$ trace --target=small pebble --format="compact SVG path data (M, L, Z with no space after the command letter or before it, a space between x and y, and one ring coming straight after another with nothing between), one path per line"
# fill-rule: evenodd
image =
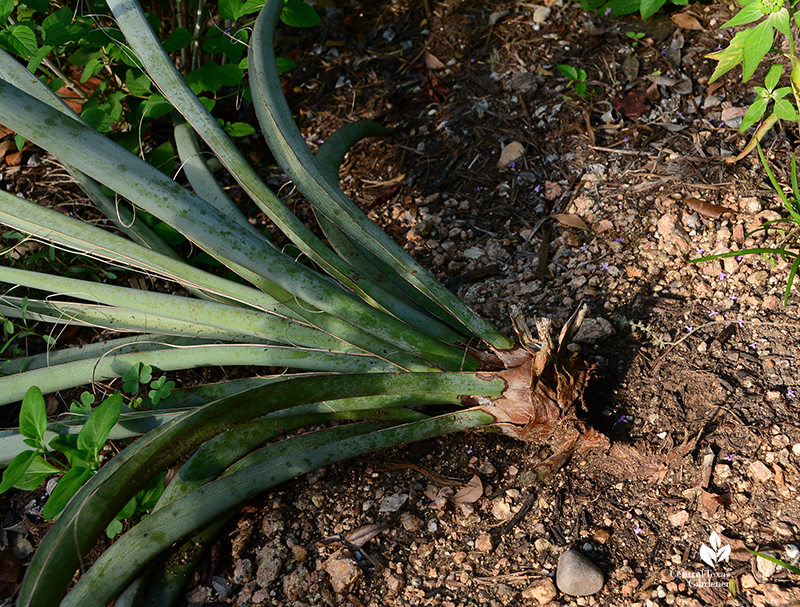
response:
M211 583L213 588L219 596L220 598L224 599L228 598L231 594L232 589L229 582L223 578L219 576L212 576Z
M767 580L775 573L777 566L774 562L770 561L759 556L756 556L756 568L764 580ZM768 551L764 551L764 553L774 557L776 555Z
M556 586L564 593L571 596L587 596L595 594L600 591L604 583L604 577L602 572L598 567L579 552L574 550L567 550L560 556L557 567Z
M405 504L409 497L409 494L398 493L387 497L386 497L381 500L379 511L381 513L391 513L396 512Z
M546 22L552 13L552 9L549 7L537 7L534 11L533 15L533 19L534 23L540 24Z

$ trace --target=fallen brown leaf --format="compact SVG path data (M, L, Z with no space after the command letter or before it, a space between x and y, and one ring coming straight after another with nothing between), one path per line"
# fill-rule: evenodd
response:
M456 503L473 503L482 497L484 491L480 478L475 474L466 485L453 495L452 501Z
M360 527L345 534L344 537L345 542L351 547L359 548L363 547L366 543L381 533L385 527L379 524L371 524Z
M678 13L671 16L671 19L675 24L684 29L695 30L700 30L704 29L698 20L694 17L686 13Z
M649 109L649 105L646 100L646 91L629 91L625 96L614 100L612 104L613 108L627 118L633 118L640 117L643 113Z
M426 51L424 59L426 67L433 70L438 70L443 69L446 67L444 63L432 54Z
M712 514L714 514L720 507L724 507L730 505L730 494L716 494L708 492L700 488L701 506Z
M497 164L497 168L503 168L509 166L510 164L519 160L523 157L525 150L523 144L517 141L512 141L503 148L499 160Z
M588 231L589 227L580 217L574 214L558 213L550 215L563 225L574 228Z

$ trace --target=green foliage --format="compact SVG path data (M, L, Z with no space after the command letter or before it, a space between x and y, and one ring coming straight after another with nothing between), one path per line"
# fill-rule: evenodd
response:
M645 37L645 32L635 32L629 31L624 34L632 40L632 46L634 47L638 46L638 41Z
M0 494L13 487L28 491L34 490L50 477L57 474L63 474L44 506L43 516L49 519L57 517L75 494L100 468L100 452L106 443L111 430L117 422L122 411L123 401L122 395L118 392L108 397L93 410L91 406L95 399L88 391L81 394L81 403L73 402L71 412L88 415L82 428L78 434L57 435L46 446L47 417L45 399L40 389L34 386L28 390L22 402L19 421L19 429L26 445L33 448L19 453L4 472L0 486ZM130 514L126 509L117 519L129 518L136 511L150 509L164 487L154 480L150 485L133 499ZM151 385L150 395L154 403L169 395L175 384L162 378ZM147 373L137 364L138 378ZM115 520L121 531L121 522ZM59 453L60 457L53 456L53 452Z
M643 19L648 18L654 14L667 3L668 0L581 0L581 7L585 10L595 11L608 17L615 17L632 14L638 11ZM688 3L688 0L669 0L672 5L684 5Z
M55 91L65 86L64 74L72 67L82 68L79 82L84 85L95 79L99 79L88 98L82 101L81 117L95 129L105 134L139 127L144 117L154 119L168 114L173 107L156 89L136 58L122 45L120 36L112 30L97 30L93 16L83 15L66 6L49 13L47 0L39 0L15 5L14 0L0 0L0 47L28 61L28 69L37 73ZM220 18L234 22L234 28L225 31L214 25L199 38L201 51L224 60L224 66L217 61L205 61L193 70L184 68L184 74L195 93L204 93L203 101L210 110L219 99L232 94L241 94L249 100L249 88L245 85L247 64L246 53L252 16L263 8L265 0L223 0L216 6ZM299 28L317 26L322 22L315 10L301 0L286 0L281 19L286 25ZM168 53L187 51L196 40L186 27L169 29L162 42ZM223 124L223 128L231 137L242 137L256 132L250 124L236 122ZM156 154L155 166L168 173L174 170L174 162L165 163L162 155ZM297 66L287 59L277 58L281 73ZM149 19L158 32L162 22L150 14ZM153 156L151 152L146 157L149 163ZM17 23L7 23L12 16Z
M586 80L587 76L585 70L567 65L560 64L556 66L558 70L562 75L570 80L569 86L574 84L577 94L582 97L588 97L587 86Z
M776 248L753 248L733 253L737 255L755 254L762 255L776 254L783 260L792 262L787 280L784 301L787 305L792 284L800 266L800 253L795 246L799 235L795 232L800 225L800 193L798 186L796 155L792 155L790 173L792 183L791 196L786 194L774 174L759 143L773 125L781 120L793 122L800 126L800 63L791 29L791 20L800 26L800 11L795 0L789 3L784 0L738 0L742 7L736 15L720 27L728 28L746 25L751 26L736 33L727 48L706 56L719 62L709 82L713 82L741 64L743 81L747 83L770 52L776 53L788 61L791 67L788 86L779 86L783 73L783 64L774 61L765 75L763 87L754 86L755 98L742 120L740 133L759 125L748 144L735 160L739 160L757 148L760 160L775 191L792 219L766 223L752 233L769 230L777 223L792 222L793 228L786 231L783 243ZM774 44L776 32L785 36L788 45ZM704 257L693 261L708 261L729 255ZM788 52L780 49L788 47Z

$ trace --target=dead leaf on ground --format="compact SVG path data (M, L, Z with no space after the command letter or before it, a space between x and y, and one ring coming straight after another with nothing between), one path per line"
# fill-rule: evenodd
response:
M446 68L445 64L430 52L426 51L425 54L425 64L429 69L436 70L440 70Z
M0 143L0 159L2 159L11 152L16 150L16 145L13 139L6 139Z
M684 29L693 30L703 30L704 28L696 18L686 13L677 13L670 17L675 24Z
M589 227L578 215L562 213L557 213L550 216L563 225L574 228L588 231Z
M731 501L730 494L716 494L700 489L700 494L702 507L712 514L714 514L721 507L725 507L729 505Z
M483 487L480 478L475 474L466 485L453 495L452 501L456 503L473 503L482 497L483 493Z
M5 156L5 161L8 166L13 167L20 166L22 161L22 152L17 151L17 152L10 153Z
M649 105L646 100L646 91L630 91L623 97L615 99L612 104L613 108L627 118L635 118L640 117L643 113L649 109Z
M385 525L375 524L371 524L360 527L345 534L344 539L350 547L361 548L372 539L377 536L385 529Z
M525 150L523 144L517 141L513 141L505 146L502 150L497 166L499 168L503 168L509 166L510 164L519 160L524 156Z

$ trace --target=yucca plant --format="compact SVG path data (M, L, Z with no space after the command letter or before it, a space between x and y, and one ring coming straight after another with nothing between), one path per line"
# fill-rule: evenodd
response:
M4 316L108 328L131 336L4 362L0 384L0 404L17 403L32 385L46 393L121 377L138 362L166 371L206 366L250 365L294 369L297 374L247 379L173 392L169 409L124 413L110 437L144 434L103 467L69 502L38 549L22 584L18 606L171 604L177 599L187 568L232 512L254 495L289 478L342 459L467 428L487 426L521 438L552 440L555 452L538 470L543 474L562 464L574 451L603 441L569 413L584 389L588 369L567 347L586 311L578 310L556 336L548 319L537 319L538 342L533 339L523 318L514 316L520 346L475 315L365 216L337 185L338 167L349 147L365 136L387 134L371 123L348 123L328 139L315 157L304 142L283 96L272 41L285 0L270 0L256 21L249 48L249 80L259 124L281 166L312 205L325 241L314 235L263 182L180 75L134 0L107 0L132 56L174 108L175 141L191 189L182 186L88 126L22 65L4 52L0 57L0 123L55 155L117 229L111 232L0 191L0 222L35 239L180 284L193 298L0 267L0 281L13 286L0 300ZM189 458L150 515L124 535L67 591L86 554L109 523L154 476ZM311 262L309 266L283 253L251 225L219 185L203 159L197 134L254 202ZM157 217L245 280L227 280L186 263L140 220L141 210ZM330 420L354 422L273 442L281 432ZM0 438L1 458L8 462L22 439L13 433ZM429 418L415 406L451 404L454 412ZM81 420L49 425L47 433L77 433Z

